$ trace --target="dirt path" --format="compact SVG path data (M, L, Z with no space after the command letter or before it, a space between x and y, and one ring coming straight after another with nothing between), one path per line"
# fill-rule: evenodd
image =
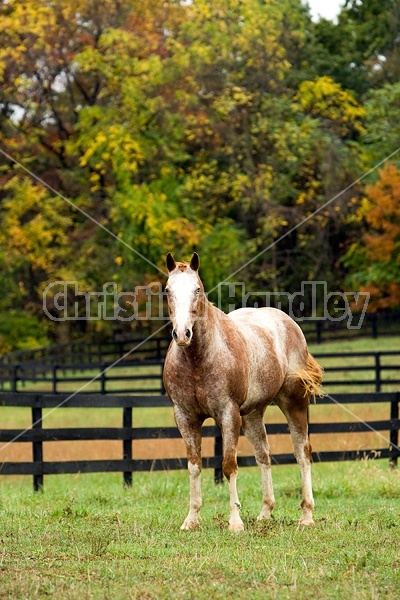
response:
M118 459L122 458L122 441L75 441L73 442L44 442L43 451L45 461ZM333 450L359 450L363 448L382 447L386 445L383 439L372 433L362 434L343 434L339 436L332 434L311 436L311 441L314 451ZM133 457L137 459L166 458L176 458L185 457L185 448L182 440L160 439L162 440L139 440L133 442ZM28 443L20 443L16 442L0 449L0 468L2 462L17 461L32 461L32 445ZM293 453L293 448L290 437L286 435L269 436L272 454L287 453ZM246 456L253 455L252 447L245 438L240 438L238 450L238 456ZM214 440L206 437L203 441L202 450L203 456L213 456ZM385 437L389 437L389 432L381 432Z

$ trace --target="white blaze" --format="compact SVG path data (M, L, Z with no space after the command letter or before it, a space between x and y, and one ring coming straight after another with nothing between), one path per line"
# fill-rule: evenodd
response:
M184 334L187 329L191 329L193 324L193 316L191 312L192 307L195 297L195 291L198 287L198 281L194 272L190 273L182 272L170 277L168 284L174 307L174 312L173 325L178 335Z

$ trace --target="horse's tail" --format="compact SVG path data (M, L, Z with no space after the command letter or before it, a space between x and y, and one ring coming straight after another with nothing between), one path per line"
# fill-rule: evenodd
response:
M314 399L314 403L316 397L322 397L326 395L322 387L323 368L318 363L312 355L308 352L304 366L300 368L294 373L294 377L300 380L304 388L304 396L308 395Z

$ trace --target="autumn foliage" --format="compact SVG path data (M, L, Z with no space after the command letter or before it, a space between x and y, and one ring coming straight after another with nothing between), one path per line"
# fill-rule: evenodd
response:
M400 85L397 79L398 35L391 25L397 14L398 0L347 2L336 25L325 20L315 24L300 0L230 0L182 2L171 0L103 0L11 0L0 2L0 147L35 177L2 154L0 165L0 276L3 349L28 344L21 336L15 341L11 330L28 315L49 340L112 332L113 324L101 322L56 325L43 317L42 290L54 280L75 280L85 290L99 290L106 281L115 281L124 292L158 278L168 250L184 258L196 250L205 257L202 275L208 289L258 255L236 278L245 282L248 290L299 290L302 280L323 280L336 291L359 283L373 292L372 308L399 306L396 261L398 257L398 177L395 163L382 172L380 184L352 183L397 146L400 133ZM368 36L368 44L359 43L362 35ZM141 322L126 327L146 327Z
M366 196L363 200L359 212L364 217L365 227L361 244L355 243L352 252L352 262L355 266L358 260L358 271L353 277L353 283L360 285L360 290L370 292L371 296L371 306L373 310L399 307L400 303L400 171L393 163L388 163L379 172L379 179L375 184L366 186Z

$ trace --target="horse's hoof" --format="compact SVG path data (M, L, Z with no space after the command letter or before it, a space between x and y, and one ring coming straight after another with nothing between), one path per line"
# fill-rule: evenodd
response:
M233 524L229 523L228 528L231 531L237 532L242 531L244 531L244 527L243 523L239 523Z
M271 516L271 513L267 514L265 514L261 513L257 518L257 521L260 521L269 520Z
M181 530L186 531L187 531L193 530L199 527L199 522L190 521L186 521L182 524L181 529Z
M299 525L308 526L314 526L315 524L313 520L311 519L299 519Z

